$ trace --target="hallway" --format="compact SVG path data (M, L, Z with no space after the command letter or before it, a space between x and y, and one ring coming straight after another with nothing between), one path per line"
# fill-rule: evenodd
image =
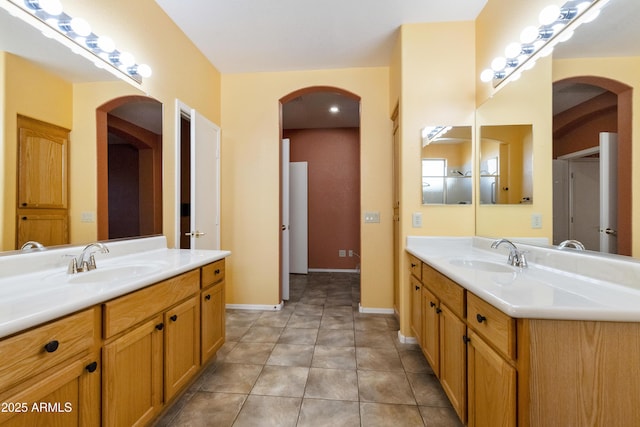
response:
M156 426L371 426L461 426L439 383L417 345L401 344L397 339L398 323L393 315L364 314L358 313L359 291L359 275L351 273L311 273L310 275L291 275L291 298L279 312L265 311L227 310L226 341L215 360L172 408L157 422Z

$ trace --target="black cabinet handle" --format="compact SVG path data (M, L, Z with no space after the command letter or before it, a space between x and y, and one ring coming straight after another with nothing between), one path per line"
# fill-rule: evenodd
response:
M435 307L436 304L434 302L430 301L430 307Z
M466 344L470 342L472 340L467 336L465 335L464 334L462 338L464 343Z
M482 323L482 322L486 321L486 317L481 315L482 314L477 314L476 318L478 322L478 323Z
M437 308L436 309L436 313L438 314L442 312L442 311L439 307Z
M175 322L177 320L178 316L175 314L171 316L170 315L170 320Z
M24 202L20 204L22 205L21 206L25 207L28 205L26 204L28 203Z
M164 326L164 324L162 323L160 323L156 325L155 328L160 331L163 330Z
M211 295L209 294L208 294L205 296L205 300L209 301L211 299Z
M216 275L220 274L220 269L216 269L214 272L215 276Z
M58 348L59 347L59 343L57 340L53 340L45 345L44 348L46 352L51 353L55 352Z
M97 362L94 361L85 367L86 370L90 373L92 373L96 371L97 367Z
M20 219L25 220L29 219L25 216L24 216Z
M416 285L415 288L416 291L420 290L420 287Z
M415 268L417 265L413 263L411 263L411 268Z

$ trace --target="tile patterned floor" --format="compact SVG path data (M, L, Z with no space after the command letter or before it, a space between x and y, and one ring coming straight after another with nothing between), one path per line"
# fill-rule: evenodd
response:
M397 337L398 325L395 316L358 313L359 275L352 273L311 273L310 275L291 275L290 301L279 312L227 310L227 340L214 362L209 364L204 373L158 422L155 426L260 426L366 426L461 426L437 379L417 346L400 343Z

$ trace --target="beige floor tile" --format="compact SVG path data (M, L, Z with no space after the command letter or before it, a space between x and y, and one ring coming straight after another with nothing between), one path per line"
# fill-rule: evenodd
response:
M198 392L191 398L176 417L167 425L173 427L215 426L220 427L232 426L247 397L246 395L238 394Z
M302 399L298 398L267 396L249 395L242 408L233 426L236 427L292 427L296 426Z
M325 400L319 399L304 399L302 405L299 420L297 426L300 427L351 427L360 426L360 414L358 402Z
M318 333L318 329L304 328L296 328L287 326L283 331L279 338L278 343L281 344L301 344L312 345L316 344L317 337Z
M271 354L266 363L268 365L291 366L310 367L313 355L314 345L282 344L276 344Z
M391 371L399 371L404 372L404 369L398 353L395 348L378 348L356 347L356 351L357 369L362 370Z
M359 347L383 348L396 349L392 338L389 334L382 333L378 330L356 330L355 333L356 345Z
M362 402L390 403L395 404L416 405L416 400L408 380L404 372L392 372L366 371L358 370L358 385L360 400Z
M301 367L265 366L251 391L251 394L288 397L302 397L306 386L309 370L309 368Z
M311 368L310 370L304 397L307 398L313 398L337 400L358 401L358 382L355 370L333 369Z
M450 403L437 378L433 374L423 373L407 373L407 378L412 387L418 405L441 407L451 407Z
M265 364L268 359L275 344L269 343L258 343L242 342L237 344L225 359L227 363Z
M221 363L217 365L215 370L203 376L200 383L200 389L205 391L248 394L254 385L263 368L263 365L253 364Z
M459 419L453 408L434 407L424 406L420 406L419 409L426 426L433 427L463 427L463 425Z
M404 368L407 373L428 373L433 374L433 370L426 360L421 350L414 351L412 350L407 351L403 350L399 350L399 355Z
M241 337L240 342L267 343L275 343L277 342L282 331L283 327L254 326L253 326Z
M337 347L316 345L311 366L317 368L349 369L356 369L355 347Z
M398 427L416 427L425 425L422 418L419 410L417 406L370 403L364 402L360 404L361 410L362 426L371 427L387 427L391 426ZM432 424L425 424L429 426Z
M290 317L286 327L291 328L305 328L316 329L320 327L320 323L322 316L315 316L300 314L294 312Z
M355 346L355 338L354 331L351 329L342 330L338 329L323 329L321 328L318 333L318 337L316 343L318 345L332 346L351 347Z

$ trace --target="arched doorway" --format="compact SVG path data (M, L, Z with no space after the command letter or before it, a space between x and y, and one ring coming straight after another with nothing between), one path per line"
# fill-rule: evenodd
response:
M290 140L290 162L306 162L308 166L308 271L360 271L360 96L336 87L316 86L297 90L280 99L281 117L280 138ZM281 299L289 299L286 290L289 279L288 268L282 265L287 255L283 252L288 238L288 224L283 223L283 191L281 186L281 209L280 216L283 231L280 235L281 279ZM280 178L281 185L288 165L284 164L281 145Z
M97 217L97 228L98 240L156 234L162 233L162 104L154 99L142 96L128 96L111 100L96 109L97 139L97 180L98 184Z
M554 104L553 131L553 158L556 159L597 145L599 132L612 132L618 134L617 174L617 253L623 255L631 255L631 229L632 208L631 204L632 184L632 164L631 159L632 143L631 138L632 120L632 87L608 78L589 76L578 76L555 82L553 86ZM557 106L564 103L564 107Z

